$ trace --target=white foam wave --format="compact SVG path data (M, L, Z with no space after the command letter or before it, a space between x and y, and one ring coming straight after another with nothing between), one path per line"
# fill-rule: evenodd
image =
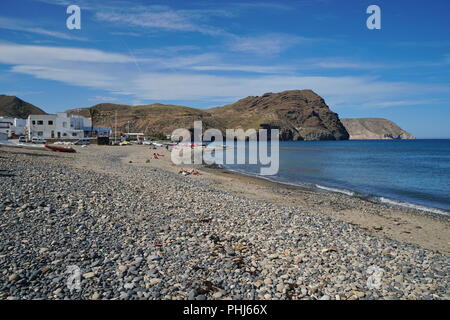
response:
M332 192L345 194L350 196L354 196L355 194L354 192L344 189L333 188L319 185L316 185L317 188L328 191Z
M383 203L398 206L409 208L432 213L444 215L448 216L450 212L448 212L435 208L428 207L414 204L405 202L398 201L382 197L379 197L378 200Z

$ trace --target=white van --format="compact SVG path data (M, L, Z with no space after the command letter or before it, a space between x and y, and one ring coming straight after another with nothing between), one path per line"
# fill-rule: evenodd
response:
M31 141L31 143L36 144L45 144L47 141L44 139L36 137L33 137Z
M89 145L91 143L90 139L86 139L82 138L84 139L80 139L72 143L72 144L77 145Z

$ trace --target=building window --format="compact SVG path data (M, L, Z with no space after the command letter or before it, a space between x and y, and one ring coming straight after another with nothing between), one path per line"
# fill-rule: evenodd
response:
M43 123L44 125L43 120L38 120L37 123L39 125L43 125Z
M63 128L66 128L67 126L67 122L63 122L62 126L63 124Z
M48 121L48 125L53 125L53 121L49 120L51 121Z
M63 136L67 136L67 133L63 133Z
M43 136L43 132L42 131L38 131L37 134L39 137Z
M33 120L32 123L32 125L36 125L36 121Z
M78 134L74 132L73 134L72 132L72 136L76 137L77 135Z

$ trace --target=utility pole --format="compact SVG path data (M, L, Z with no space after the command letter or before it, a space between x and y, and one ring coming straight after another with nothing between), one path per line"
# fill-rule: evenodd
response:
M115 112L115 128L114 141L116 144L117 138L117 109Z

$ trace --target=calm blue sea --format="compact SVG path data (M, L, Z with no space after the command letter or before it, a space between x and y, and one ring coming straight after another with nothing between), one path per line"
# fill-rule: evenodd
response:
M265 177L274 181L364 197L377 201L416 208L442 214L450 214L450 140L377 140L375 141L314 141L280 142L280 168L277 175ZM226 168L257 176L260 168L254 165L225 165Z

